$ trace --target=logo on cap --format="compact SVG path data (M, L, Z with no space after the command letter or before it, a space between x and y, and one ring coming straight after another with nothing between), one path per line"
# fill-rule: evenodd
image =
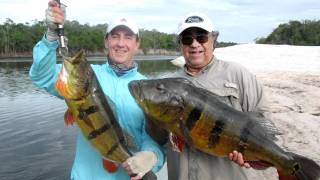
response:
M199 23L204 21L203 18L202 18L198 16L192 16L188 17L185 21L185 23Z
M122 22L126 22L128 21L124 18L123 18L119 21Z

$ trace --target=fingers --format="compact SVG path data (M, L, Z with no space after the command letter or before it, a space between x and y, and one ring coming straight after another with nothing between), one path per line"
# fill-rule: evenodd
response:
M131 168L130 163L129 165L128 161L126 161L122 163L122 166L128 173L130 175L134 174L132 169Z
M48 2L48 6L51 7L56 7L54 6L58 7L59 5L57 1L55 0L51 0Z
M229 154L229 158L230 160L235 162L236 163L240 166L248 168L252 167L250 165L250 164L245 162L243 157L242 153L235 151L233 151L233 152Z
M139 174L133 177L131 177L131 180L138 180L142 179L143 174L142 176L139 172Z
M52 1L49 1L48 6L49 6L47 12L47 19L51 21L52 22L60 24L63 24L65 19L65 9L64 5L63 8L60 8L58 3L54 0L50 0Z

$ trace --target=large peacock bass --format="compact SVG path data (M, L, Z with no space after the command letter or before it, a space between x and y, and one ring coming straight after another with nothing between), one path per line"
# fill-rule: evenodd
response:
M68 109L65 115L65 120L66 124L70 124L75 121L81 130L83 134L101 154L103 157L103 162L104 168L110 172L115 172L120 164L132 156L132 155L128 148L127 136L125 136L118 122L117 117L113 109L113 103L109 97L104 94L96 76L85 56L84 51L79 51L74 57L66 57L64 58L61 70L55 85L58 92L65 99ZM156 179L156 177L151 170L142 179Z
M255 162L261 162L269 166L274 166L278 171L281 179L316 180L320 179L320 166L312 160L302 156L284 150L275 143L275 129L271 127L267 120L257 113L248 113L239 111L231 107L219 100L219 97L207 90L194 86L189 80L182 78L163 78L165 79L142 80L138 80L130 82L129 89L139 105L152 122L158 129L162 128L174 134L179 140L188 144L190 148L197 149L205 153L216 156L225 157L234 150L241 152L245 160ZM152 132L150 136L156 136L156 132ZM161 139L159 136L154 139Z

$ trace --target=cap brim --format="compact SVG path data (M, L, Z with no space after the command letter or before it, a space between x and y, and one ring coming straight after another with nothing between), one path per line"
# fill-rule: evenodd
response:
M208 32L212 32L214 30L212 28L208 28L200 25L199 27L199 25L197 26L193 24L191 25L186 26L180 29L182 30L179 30L178 35L179 35L184 31L190 28L199 28L204 30Z

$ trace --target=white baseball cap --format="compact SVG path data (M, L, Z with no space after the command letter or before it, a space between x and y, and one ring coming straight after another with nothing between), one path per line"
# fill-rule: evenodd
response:
M202 13L197 12L193 12L186 15L183 19L178 25L178 30L177 32L179 36L184 30L185 30L191 27L195 27L203 29L209 32L210 32L214 31L214 27L212 22L208 16Z
M139 35L139 31L138 27L134 21L128 18L124 17L117 17L119 18L115 18L109 25L107 29L107 33L109 33L115 28L119 26L125 26L131 30L134 34Z

